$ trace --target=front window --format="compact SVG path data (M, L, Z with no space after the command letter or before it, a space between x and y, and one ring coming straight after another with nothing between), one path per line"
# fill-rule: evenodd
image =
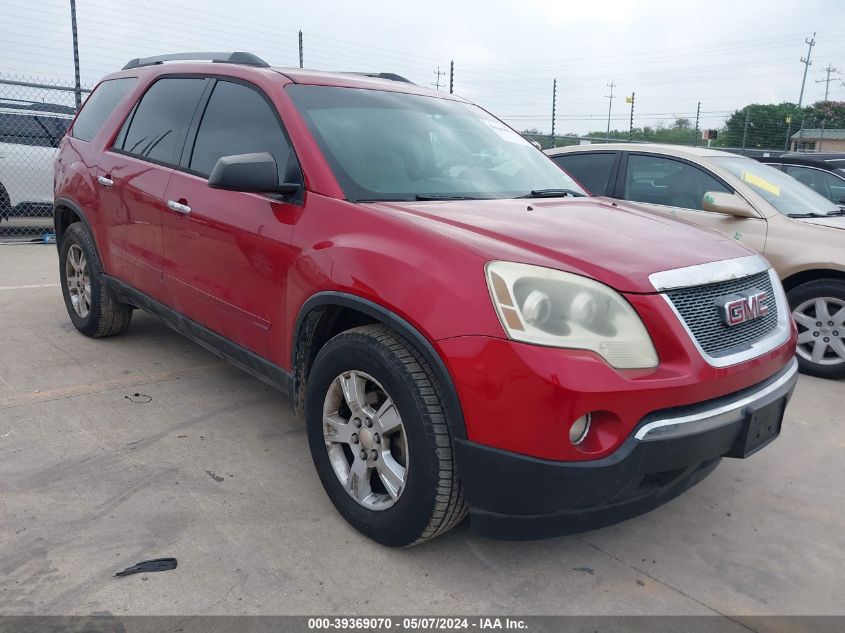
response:
M688 163L668 157L640 154L631 154L628 158L623 199L638 202L696 210L703 210L704 196L709 192L717 192L732 193L728 188L704 171Z
M712 158L713 163L725 169L741 180L772 205L781 213L788 216L839 214L839 208L830 201L790 176L768 165L763 164L749 158L731 156Z
M432 198L512 198L550 190L568 190L583 195L583 189L544 155L510 128L474 105L448 99L384 91L320 86L292 85L287 91L312 133L349 200L410 200Z

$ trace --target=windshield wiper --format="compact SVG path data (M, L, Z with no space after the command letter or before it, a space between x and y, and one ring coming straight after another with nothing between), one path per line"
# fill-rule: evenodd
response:
M543 189L531 190L529 194L521 196L517 198L551 198L571 196L572 197L585 197L585 194L571 189L559 188L552 188L548 189Z
M794 214L789 214L789 217L794 218L817 218L834 217L841 216L845 215L845 210L837 210L839 211L834 211L824 214L816 213Z
M413 197L418 201L428 201L451 200L477 200L481 198L471 196L444 194L417 194Z

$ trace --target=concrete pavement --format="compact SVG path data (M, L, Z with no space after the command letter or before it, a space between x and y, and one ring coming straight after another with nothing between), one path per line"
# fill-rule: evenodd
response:
M395 551L372 543L350 528L332 508L313 470L304 430L281 395L184 339L148 315L138 312L128 333L111 339L91 340L75 332L66 314L58 285L56 249L52 246L0 246L0 467L0 613L9 614L357 614L845 614L845 423L845 383L801 377L779 440L749 460L724 460L714 474L689 492L657 510L614 527L570 537L532 542L501 542L475 537L465 524L424 546ZM113 579L113 574L139 560L174 555L180 563L175 571Z

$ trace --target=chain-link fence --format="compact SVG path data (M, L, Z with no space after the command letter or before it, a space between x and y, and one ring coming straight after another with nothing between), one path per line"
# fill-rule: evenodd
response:
M40 241L52 239L53 183L53 162L58 144L75 115L75 90L73 84L46 83L24 77L0 77L0 241Z

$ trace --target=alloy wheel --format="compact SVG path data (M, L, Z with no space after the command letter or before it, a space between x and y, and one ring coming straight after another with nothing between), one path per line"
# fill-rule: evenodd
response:
M806 360L821 365L839 365L845 362L845 301L831 297L818 297L803 302L794 309L793 316L799 330L797 354Z
M331 465L338 479L350 496L367 509L380 511L392 507L401 496L406 486L408 469L408 440L402 420L393 400L379 382L370 375L360 371L350 370L336 377L332 382L325 396L323 408L323 434Z
M86 318L91 311L91 283L87 260L81 247L77 244L72 244L68 250L65 265L66 285L74 310L79 317Z

